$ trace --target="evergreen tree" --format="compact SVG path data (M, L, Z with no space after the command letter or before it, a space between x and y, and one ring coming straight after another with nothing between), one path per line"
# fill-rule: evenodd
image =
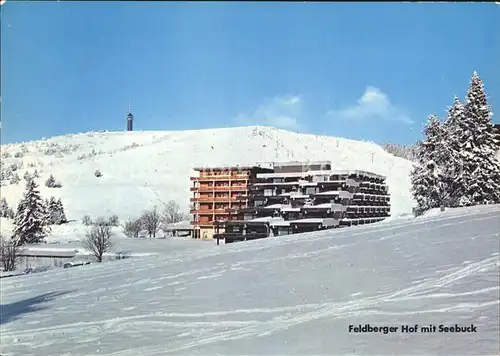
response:
M57 203L55 199L55 197L51 196L49 200L46 203L48 215L48 220L49 224L59 224L59 221L57 207Z
M445 134L444 127L435 115L430 115L423 131L425 138L423 141L419 142L415 151L417 163L411 173L412 193L417 203L416 213L419 215L427 210L445 205L447 200L446 179L446 175L443 169L445 153L445 149L444 138Z
M0 202L0 217L8 218L8 213L9 207L7 202L5 198L6 197L3 197Z
M68 221L65 214L64 207L62 203L61 199L60 197L57 201L56 205L57 207L57 212L58 210L60 224L64 224L68 222Z
M500 164L496 158L496 152L498 148L498 140L495 134L491 119L492 114L482 82L478 75L474 71L470 84L462 112L456 113L450 119L450 145L460 164L459 174L455 174L452 190L454 205L459 206L469 206L481 204L491 204L500 203Z
M13 209L11 208L13 207L9 207L7 210L7 218L12 219L16 218L15 217L15 213Z
M465 120L464 107L463 103L455 95L453 103L448 109L448 116L443 126L444 130L444 134L442 156L442 176L445 183L447 200L445 206L454 207L459 206L458 202L463 191L461 182L458 178L463 176L463 164L460 153L461 147L460 142L461 132L461 123Z
M56 183L55 179L52 174L51 174L47 180L46 180L45 184L46 186L51 188L54 187L55 183Z
M23 177L23 178L25 181L29 181L29 180L33 179L33 178L29 172L30 171L26 171Z
M48 208L48 220L50 224L54 224L58 225L62 224L67 223L67 220L65 215L64 208L60 197L57 201L53 196L47 201L46 205Z
M13 172L10 179L10 184L18 184L21 180L17 172Z
M47 223L46 219L47 213L37 185L34 180L29 180L26 185L26 190L23 197L19 203L16 213L14 223L14 237L18 246L24 245L30 243L34 243L41 242L48 233Z
M52 224L51 216L50 205L50 200L46 198L43 202L44 210L46 214L45 219L48 225Z

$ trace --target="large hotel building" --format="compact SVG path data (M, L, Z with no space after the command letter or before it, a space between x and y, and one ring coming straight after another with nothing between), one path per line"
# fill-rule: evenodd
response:
M294 162L263 164L247 167L196 168L197 176L192 178L193 206L191 212L194 217L194 238L210 239L213 235L225 222L236 221L249 221L258 222L266 221L274 235L288 234L378 222L390 216L390 196L384 176L359 170L345 171L333 171L330 162L320 161L316 162Z

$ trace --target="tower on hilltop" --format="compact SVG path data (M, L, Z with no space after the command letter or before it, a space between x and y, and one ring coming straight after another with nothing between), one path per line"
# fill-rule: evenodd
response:
M133 131L133 121L134 117L131 111L130 103L129 102L129 106L127 118L127 131Z

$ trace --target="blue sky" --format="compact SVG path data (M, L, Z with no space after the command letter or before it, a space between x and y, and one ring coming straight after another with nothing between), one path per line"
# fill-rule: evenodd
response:
M282 127L304 132L383 142L410 143L420 137L422 124L430 113L443 115L455 96L464 97L473 70L477 70L484 83L494 111L500 108L500 6L493 3L263 3L76 2L10 3L2 5L2 143L23 141L63 134L96 130L124 130L129 99L136 119L135 128L139 130L178 130L260 124ZM500 123L500 114L493 120Z

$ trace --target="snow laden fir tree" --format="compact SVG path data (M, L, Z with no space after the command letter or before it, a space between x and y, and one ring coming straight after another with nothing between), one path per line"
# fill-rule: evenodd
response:
M463 174L455 176L454 184L458 194L457 198L458 206L469 206L481 204L493 204L500 203L500 163L496 158L499 144L494 131L492 121L492 114L481 79L474 72L464 106L464 115L458 119L454 121L455 127L451 127L452 133L458 146L458 158L461 164Z
M416 215L420 214L431 208L440 207L453 207L500 203L500 163L495 156L499 146L491 120L492 114L482 82L478 75L474 71L464 104L456 96L452 105L449 109L447 120L442 124L435 116L431 115L428 120L423 132L426 138L417 145L417 165L411 173L412 189L413 196L417 202Z
M64 208L60 197L57 201L53 195L50 200L46 201L48 223L51 224L60 225L68 222L65 215Z
M11 207L10 208L5 198L4 196L0 201L0 217L11 219L13 219L15 215L15 214Z
M40 243L49 232L46 207L40 195L38 188L38 186L34 180L29 180L26 184L26 191L18 205L14 221L14 226L13 237L15 240L17 246L33 243Z
M444 128L435 115L430 115L423 131L426 139L418 144L416 151L416 157L419 164L415 166L411 174L412 192L417 202L417 213L418 215L427 210L444 205L447 197L445 184L446 178L445 170L443 166L444 161Z

